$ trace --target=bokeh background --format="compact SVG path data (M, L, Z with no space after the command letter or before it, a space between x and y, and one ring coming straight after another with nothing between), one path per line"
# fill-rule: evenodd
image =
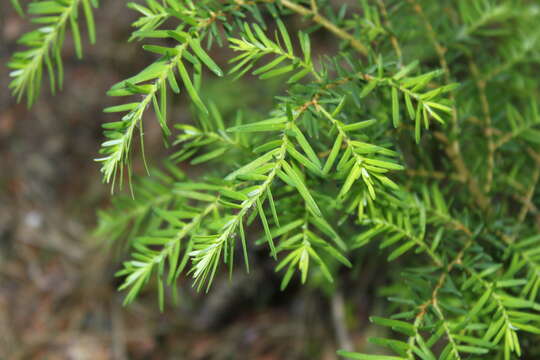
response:
M84 59L76 60L69 34L64 46L65 76L64 89L54 97L46 87L32 109L17 103L8 91L9 75L5 65L17 47L16 39L32 26L12 10L8 0L0 0L0 192L0 359L336 359L335 350L339 348L365 349L364 340L372 330L367 323L367 314L375 312L371 291L382 279L368 259L338 285L334 295L328 296L323 289L294 285L284 292L279 291L279 278L273 272L273 264L262 258L249 276L239 270L230 281L227 277L218 278L209 295L198 294L192 290L188 281L180 285L180 305L167 307L164 313L159 312L154 289L146 290L136 303L127 307L122 306L123 294L116 291L118 280L113 276L125 253L107 245L106 240L92 235L96 225L96 211L107 207L110 199L109 187L101 183L99 166L93 162L102 139L101 124L111 119L101 111L112 102L104 93L113 84L137 72L154 59L136 43L127 43L135 13L126 10L124 1L103 1L96 13L98 41L96 46L85 45ZM206 96L211 96L225 113L233 110L230 99L241 96L247 107L268 109L277 84L266 83L265 88L253 88L248 78L244 83L207 82ZM156 121L145 119L146 150L148 157L154 161L165 154ZM324 53L336 46L333 39L317 31L314 50ZM190 114L178 100L171 112L173 120L183 122ZM142 171L139 163L135 171Z

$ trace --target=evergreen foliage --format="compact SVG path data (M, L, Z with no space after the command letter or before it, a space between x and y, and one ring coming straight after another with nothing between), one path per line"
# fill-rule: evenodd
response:
M131 39L141 43L144 50L155 54L157 59L132 77L112 86L107 95L122 98L122 104L106 108L112 120L106 124L99 159L104 181L114 185L132 177L130 156L136 135L143 145L143 125L152 110L173 153L161 167L136 176L130 184L134 195L115 195L112 208L100 213L99 233L111 240L129 239L131 254L120 271L126 304L131 303L148 283L155 280L161 309L165 301L165 286L174 287L179 276L191 276L195 287L207 290L224 263L231 273L236 259L249 271L249 249L264 247L275 260L275 270L283 274L282 289L297 276L303 283L314 277L320 283L336 281L340 267L356 266L361 251L386 259L379 265L388 275L390 284L380 291L391 301L386 314L370 317L371 321L388 329L387 337L369 339L389 351L386 356L339 352L350 359L532 359L540 356L540 229L538 180L540 176L539 82L537 76L540 63L540 5L534 0L358 0L356 5L335 7L327 0L146 0L126 5L138 13ZM60 53L66 32L70 30L78 57L82 54L79 12L83 12L91 42L95 39L92 10L98 6L97 0L36 0L29 3L26 12L40 27L20 38L26 49L13 54L11 87L14 95L34 103L38 95L45 67L53 91L62 84L63 73ZM240 99L236 116L224 115L202 89L203 78L218 77L237 79L250 75L254 84L277 78L283 83L268 114L245 113ZM192 123L180 123L167 111L169 102L179 96L191 101ZM337 52L321 55L312 39L324 31L339 40ZM177 164L203 165L201 176L187 176ZM296 16L304 19L304 28L296 33L289 21ZM19 0L11 0L22 13Z

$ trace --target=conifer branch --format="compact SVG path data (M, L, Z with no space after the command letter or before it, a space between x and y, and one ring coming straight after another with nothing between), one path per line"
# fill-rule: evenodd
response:
M139 246L139 250L145 254L138 257L134 255L136 259L129 262L124 263L124 269L116 274L126 276L125 280L118 290L124 290L129 289L128 293L125 298L124 303L128 304L133 301L141 289L143 284L148 281L153 271L154 267L159 266L158 276L161 276L166 259L169 259L169 283L176 279L182 269L182 265L178 268L177 256L180 250L180 242L186 237L210 214L218 207L219 201L219 196L216 200L205 207L202 212L197 215L188 223L181 227L179 231L173 236L164 241L158 238L154 239L147 239ZM157 251L150 250L147 246L154 245L152 241L156 241L162 248ZM163 286L161 280L159 286ZM159 307L163 308L162 303Z
M132 103L106 108L104 112L123 112L128 111L128 114L124 116L120 122L107 123L105 127L112 130L108 135L109 140L103 143L100 153L106 155L95 160L101 162L102 166L101 170L103 174L105 183L109 183L112 179L113 187L117 175L119 166L123 166L128 160L129 152L135 129L141 125L142 118L146 110L153 101L154 103L159 92L161 92L161 97L166 96L164 88L169 78L174 75L172 73L176 67L183 68L181 61L186 44L176 46L172 51L173 56L169 58L165 57L159 62L157 62L134 78L129 79L113 87L109 93L115 94L128 95L132 93L139 93L144 96L140 102ZM138 82L143 81L148 77L155 80L149 85L138 86ZM163 129L167 129L164 117L161 122ZM156 104L156 110L163 114L164 109L160 109Z
M485 196L476 179L472 177L465 163L461 154L461 148L457 140L450 141L444 134L438 132L434 135L441 141L446 144L445 151L451 161L456 169L459 177L467 179L467 185L469 190L475 201L482 210L485 211L489 209L489 199Z
M453 135L450 141L444 141L447 143L446 152L454 165L459 175L467 179L467 183L469 190L477 203L485 212L489 207L489 200L485 195L483 191L478 185L477 180L472 176L463 159L461 151L461 147L457 138ZM415 0L408 0L414 10L422 20L427 32L427 34L435 50L444 73L446 84L450 83L450 70L446 58L446 50L439 42L432 25L427 18L421 5ZM453 104L452 108L452 122L454 134L459 131L459 127L457 110ZM454 96L450 93L452 103L455 104ZM439 139L444 140L440 136Z
M333 149L339 149L343 141L346 151L340 162L342 165L347 157L352 157L354 163L350 171L340 192L340 198L346 195L349 191L355 180L360 177L367 188L371 197L375 198L374 178L390 188L397 188L397 185L387 177L381 174L389 170L403 170L402 166L394 163L385 159L381 160L371 157L367 157L360 154L378 154L395 157L396 153L388 149L378 146L358 141L353 141L346 130L346 126L336 119L321 106L315 102L316 109L322 113L336 128L339 134ZM367 121L349 125L348 129L361 129L372 125L374 121ZM330 171L332 163L338 155L337 150L332 152L326 165L324 171ZM336 169L340 170L339 163Z
M457 265L461 264L466 251L472 245L474 241L471 236L469 239L454 258L446 267L438 279L429 299L418 307L414 321L414 336L409 337L408 346L409 344L408 356L414 360L413 351L418 335L420 331L420 327L424 319L428 312L428 308L431 306L435 309L435 313L441 318L444 330L449 340L451 346L451 350L458 360L461 358L455 341L444 319L443 313L438 304L438 295L440 290L443 286L447 278L454 268Z
M138 131L144 146L143 121L151 106L166 144L172 148L162 171L150 168L147 176L134 176L132 196L116 195L110 209L100 213L98 233L111 243L129 244L132 253L120 271L126 304L134 301L146 287L156 287L160 310L165 306L166 286L174 288L182 274L190 276L196 289L209 288L224 266L231 277L238 253L250 272L250 250L259 245L268 250L274 269L282 274L281 289L293 282L310 283L314 291L332 292L330 282L344 283L342 267L354 267L367 255L387 264L376 267L387 285L383 292L392 305L379 307L383 316L370 316L370 321L388 330L370 341L387 349L384 355L351 353L352 345L337 353L351 359L410 360L505 359L538 355L531 338L540 333L540 219L537 205L540 175L538 91L535 70L540 61L539 7L529 1L500 0L458 1L442 4L426 0L408 0L409 7L377 0L347 7L316 0L163 0L147 0L127 5L136 12L131 39L144 42L143 48L157 57L138 73L111 87L108 95L127 99L105 111L124 115L104 125L101 165L104 182L122 181L124 169L131 176L131 146ZM70 26L77 55L83 54L78 23L86 20L91 43L95 37L92 10L97 0L36 0L29 5L29 15L42 27L20 38L28 50L15 53L11 64L13 79L10 86L16 96L35 102L44 70L49 72L52 90L62 83L61 46ZM337 37L341 45L337 54L319 54L328 47L313 29L322 28ZM312 26L292 37L289 13L311 19ZM191 112L171 113L170 101L182 92L188 95ZM201 86L206 72L240 81L219 86ZM243 101L252 95L273 97L276 105L263 112L268 101ZM214 57L215 49L229 48L236 52L223 51Z
M245 216L256 204L259 208L259 216L265 216L261 211L261 200L266 194L284 163L288 140L287 136L284 135L280 140L282 143L278 150L275 154L276 160L270 168L270 172L265 177L264 182L249 193L246 200L243 201L239 210L232 218L228 220L220 230L219 234L211 238L209 244L205 238L203 243L199 243L195 242L195 249L190 254L193 264L193 276L196 284L200 289L207 280L208 282L207 290L213 278L221 252L228 242L230 237L236 233L237 228L241 227ZM269 240L270 246L272 250L272 255L276 257L273 243Z
M235 78L239 78L248 71L263 57L270 54L277 56L274 60L260 67L252 72L253 75L258 75L260 79L267 79L286 74L292 71L297 71L289 80L288 83L295 83L310 73L319 83L322 79L321 76L314 67L311 57L311 48L308 36L300 32L299 39L302 49L303 57L298 57L294 53L290 37L282 22L278 20L278 26L284 47L280 45L280 40L276 34L276 41L270 40L256 23L253 27L253 31L249 26L244 27L245 31L241 39L233 38L229 38L230 46L232 50L243 53L230 60L231 63L237 63L230 71L231 74L238 72ZM292 63L290 65L280 66L285 59Z
M82 48L78 22L77 21L79 8L82 4L87 23L89 38L91 43L95 43L95 28L92 11L98 4L98 0L69 0L63 1L56 0L52 1L36 1L29 4L28 14L33 15L35 23L44 24L39 28L24 35L18 42L30 48L27 50L14 53L12 58L8 65L12 70L9 76L13 78L9 86L19 102L26 93L28 106L32 105L39 97L44 66L48 73L51 91L54 93L57 87L61 89L64 77L61 52L67 25L71 27L77 57L82 58Z

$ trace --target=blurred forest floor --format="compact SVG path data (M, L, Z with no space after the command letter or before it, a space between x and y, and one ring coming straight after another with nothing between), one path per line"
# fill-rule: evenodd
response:
M85 45L84 60L76 60L69 36L64 47L66 77L63 91L52 98L44 80L44 92L31 111L13 99L7 89L9 78L6 63L16 46L16 39L32 26L13 12L7 0L0 0L0 171L0 359L319 359L336 359L335 350L340 344L334 324L343 303L324 297L318 290L296 287L283 293L278 291L279 281L271 267L260 264L258 272L246 275L239 271L230 282L224 277L213 286L211 297L193 292L188 282L181 284L180 305L169 305L163 314L159 313L154 290L148 289L138 302L126 308L121 305L123 294L115 291L119 281L113 277L121 258L90 235L96 221L96 209L107 207L110 187L101 184L98 165L94 162L102 135L100 125L109 119L102 112L108 100L104 93L112 84L132 74L150 62L137 43L126 43L133 15L121 1L104 1L97 13L98 44L94 46ZM350 336L357 348L363 344L367 296L363 294L369 285L361 285L349 297L347 325ZM156 121L146 121L147 152L156 155L163 147ZM181 117L182 109L177 103L173 112Z

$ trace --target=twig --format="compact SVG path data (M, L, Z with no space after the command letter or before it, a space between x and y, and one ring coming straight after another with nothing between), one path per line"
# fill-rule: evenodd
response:
M533 159L536 163L535 171L533 175L533 181L530 188L528 190L526 195L524 199L523 206L520 212L520 222L523 222L528 213L531 212L536 215L536 225L539 230L540 228L540 216L538 216L538 209L532 201L537 186L540 179L540 155L530 147L526 148L528 153Z
M489 103L485 92L486 82L480 78L479 70L470 53L468 56L469 60L469 66L471 73L475 79L476 86L478 91L484 120L484 126L485 128L484 133L486 137L488 150L487 159L486 182L483 190L487 193L490 193L493 180L495 150L495 146L493 139L492 123Z
M397 57L398 63L398 68L402 68L402 52L397 37L391 32L390 33L390 41L395 52ZM377 0L377 3L380 9L381 13L383 17L383 23L386 28L390 31L391 27L391 25L386 7L383 0Z
M298 4L288 0L280 0L281 4L287 8L301 15L306 16L311 16L313 21L324 27L328 30L333 33L337 36L349 42L352 47L360 53L364 55L368 55L368 48L352 35L340 28L330 21L318 13L317 9L310 9Z
M468 188L478 206L484 211L489 211L490 200L479 187L477 182L468 169L461 153L460 145L455 135L459 133L459 127L457 111L455 104L455 97L451 91L450 98L452 102L452 129L453 135L450 142L444 134L439 133L438 139L443 139L440 135L444 136L447 144L445 150L451 161L457 171L459 176L467 179ZM420 4L415 0L407 0L422 20L428 36L432 44L439 59L440 66L443 70L445 78L445 82L449 85L451 76L449 67L445 57L446 49L439 43L435 32L431 24L427 18Z
M317 0L311 0L311 8L313 12L317 13L318 11L318 7Z
M456 169L458 177L465 179L469 190L475 201L480 208L485 211L489 209L489 200L481 190L475 178L470 173L461 155L459 143L454 139L451 143L444 133L439 132L435 132L434 136L442 142L446 143L445 150L449 158Z
M408 175L415 177L422 177L435 179L440 180L447 178L460 182L466 182L466 179L454 173L449 174L439 171L431 171L423 169L407 169L406 171Z
M447 277L452 270L455 265L461 263L462 258L466 249L472 245L472 241L470 239L454 260L449 264L444 272L440 276L435 287L432 292L431 298L429 299L419 307L419 313L417 314L417 318L422 318L425 314L429 305L435 305L437 302L437 296L440 289L443 285Z
M535 192L540 176L540 166L536 166L534 172L532 176L532 182L524 198L524 202L518 216L518 222L522 224L525 218L531 209L531 206L528 204L532 204L532 198Z
M438 304L438 293L444 284L448 276L453 269L456 265L461 264L463 257L466 251L474 242L474 240L470 231L466 227L467 231L467 235L469 235L469 239L460 251L452 261L448 265L443 273L438 277L437 283L432 292L431 298L419 306L417 315L416 315L414 324L415 328L418 328L427 312L429 306L432 305L438 310L440 311ZM411 337L410 342L409 340L410 345L414 344L414 337ZM412 345L410 350L412 352Z

